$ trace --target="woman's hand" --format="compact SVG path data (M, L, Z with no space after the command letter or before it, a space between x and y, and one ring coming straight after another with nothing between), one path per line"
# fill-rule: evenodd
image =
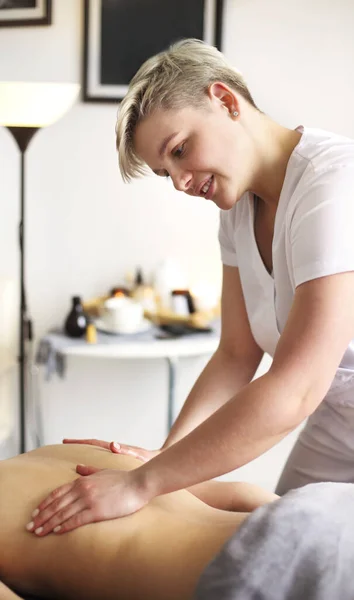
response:
M79 444L92 445L100 447L109 450L114 453L118 453L120 444L117 442L111 441L113 442L108 442L101 440L90 438L90 439L64 438L63 441L64 444Z
M147 450L140 447L122 444L114 441L108 442L102 440L94 439L73 439L65 438L62 443L72 443L85 444L97 446L104 448L111 451L111 452L123 455L127 455L142 461L143 462L147 462L157 455L162 451L161 449L155 450Z
M54 490L38 507L32 514L32 521L26 526L27 530L33 532L38 536L42 537L53 531L55 533L65 533L83 525L94 522L113 519L131 514L142 508L149 500L144 494L139 475L140 469L129 471L110 470L78 465L76 471L84 476L77 479Z
M117 454L127 455L137 459L143 462L147 462L162 452L162 449L152 450L147 450L140 447L129 445L120 444L116 442L113 442L114 450Z

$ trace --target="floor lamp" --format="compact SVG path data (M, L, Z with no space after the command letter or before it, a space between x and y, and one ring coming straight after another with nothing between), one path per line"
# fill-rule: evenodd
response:
M79 84L53 83L5 82L0 82L0 125L7 127L15 139L20 151L21 162L20 169L20 213L19 234L20 256L20 296L19 319L19 386L20 452L26 452L26 387L25 376L27 359L26 354L26 340L32 340L32 323L29 316L26 298L25 273L25 152L32 138L38 129L50 125L60 118L71 106L77 97L79 90Z

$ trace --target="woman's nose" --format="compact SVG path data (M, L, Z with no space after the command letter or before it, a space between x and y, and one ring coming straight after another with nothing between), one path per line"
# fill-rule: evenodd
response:
M179 172L181 173L176 173L174 176L172 175L173 182L174 186L178 191L187 192L193 190L192 182L193 180L191 173L185 172Z

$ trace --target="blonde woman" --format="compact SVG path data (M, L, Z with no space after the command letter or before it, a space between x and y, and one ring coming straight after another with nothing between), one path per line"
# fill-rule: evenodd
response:
M208 480L246 464L276 444L303 421L309 419L296 444L277 487L278 494L314 481L354 482L354 244L354 141L322 130L300 126L293 130L281 125L259 110L244 80L219 51L197 40L185 40L147 61L136 74L120 107L116 132L121 174L126 181L147 171L170 178L177 189L193 197L200 196L220 207L220 242L223 271L221 340L218 348L193 387L162 449L153 453L123 446L120 451L133 453L149 460L129 474L109 470L95 473L93 469L78 466L78 473L89 476L59 488L39 504L30 529L42 537L55 529L62 534L89 522L125 516L142 508L153 498ZM265 351L274 358L268 373L251 381Z

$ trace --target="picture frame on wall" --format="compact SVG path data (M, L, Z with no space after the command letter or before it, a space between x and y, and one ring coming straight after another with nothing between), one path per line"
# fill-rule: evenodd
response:
M223 0L84 0L83 85L83 101L88 102L119 102L126 94L130 80L144 61L151 56L167 48L171 43L184 38L198 38L221 49Z
M0 0L0 27L15 27L26 26L51 25L51 18L52 0Z

